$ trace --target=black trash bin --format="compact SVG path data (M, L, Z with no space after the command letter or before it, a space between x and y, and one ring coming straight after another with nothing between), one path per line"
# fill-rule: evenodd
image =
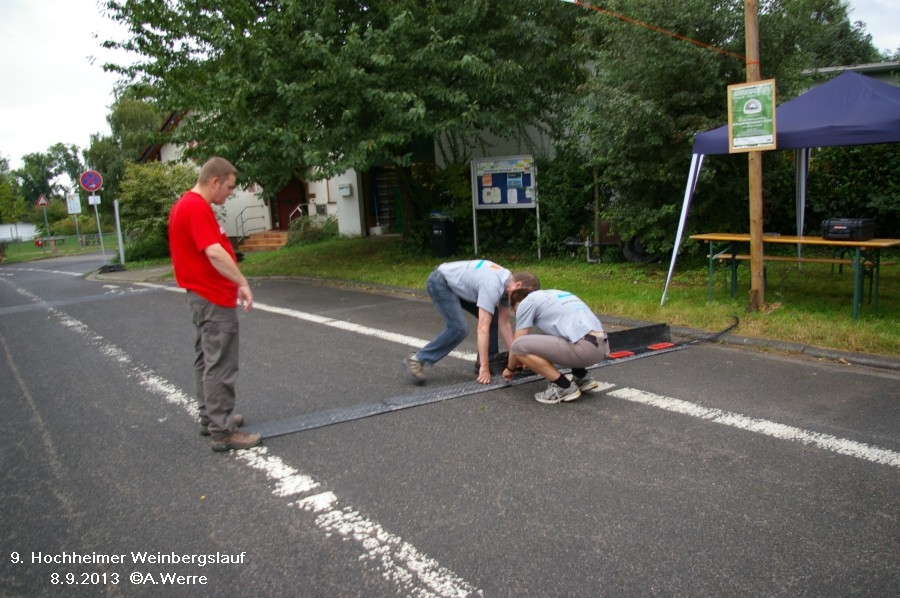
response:
M450 219L443 215L439 214L432 214L430 219L432 231L432 257L448 257L452 255L456 252L456 236L454 224Z

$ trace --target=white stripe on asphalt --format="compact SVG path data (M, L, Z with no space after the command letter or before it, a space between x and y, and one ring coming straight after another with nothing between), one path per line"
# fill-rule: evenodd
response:
M423 348L429 341L410 336L395 333L352 323L347 321L317 315L286 308L282 308L254 302L253 308L270 313L277 314L324 325L342 330L376 338L415 348ZM461 351L451 351L450 356L474 362L477 357L476 353Z
M253 309L290 317L297 319L327 326L388 341L418 349L423 347L430 341L356 324L349 322L328 317L287 308L283 308L254 302ZM180 293L185 293L182 288L145 282L143 283L134 283L142 286ZM477 354L473 352L459 351L452 351L449 356L473 362L477 359Z
M840 454L894 467L900 468L900 453L868 444L810 431L766 420L751 418L743 415L706 407L678 399L657 395L630 388L622 388L609 392L610 396L702 419L779 439L809 445ZM427 341L295 310L254 304L255 308L274 313L321 324L418 348L424 345ZM147 286L183 292L175 287L142 283ZM475 354L464 353L452 355L474 361ZM600 392L613 386L607 385L592 392Z
M79 272L72 272L53 270L34 268L16 267L8 268L11 270L25 272L36 272L43 273L58 274L79 277L83 277L85 273Z
M900 468L900 453L871 445L820 433L812 432L767 420L752 418L735 413L702 406L678 399L657 395L631 388L620 388L609 393L610 396L721 424L783 440L809 445L840 454L894 467Z
M345 539L355 541L362 550L360 561L366 566L375 570L385 579L397 585L401 594L439 598L460 598L470 596L482 596L483 592L462 579L400 538L385 531L380 524L364 517L350 507L340 507L336 495L327 492L299 500L290 504L315 515L316 526L328 533L337 534ZM124 367L129 368L142 386L172 404L182 408L195 420L199 415L194 400L176 387L147 368L135 363L127 352L106 340L80 321L50 307L51 312L67 327L84 337L86 341L98 346L103 353ZM319 487L319 483L286 464L278 456L268 454L268 447L233 452L233 456L265 474L275 485L272 493L277 497L293 496L309 492Z

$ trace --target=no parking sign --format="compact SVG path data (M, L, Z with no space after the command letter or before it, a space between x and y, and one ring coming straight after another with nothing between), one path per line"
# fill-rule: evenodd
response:
M93 193L99 190L102 186L102 176L97 171L89 170L81 174L79 181L81 186L85 190Z

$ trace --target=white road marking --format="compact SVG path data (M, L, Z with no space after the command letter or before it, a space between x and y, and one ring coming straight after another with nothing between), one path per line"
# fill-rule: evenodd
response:
M364 517L350 507L340 507L338 497L328 491L299 498L290 505L315 515L316 525L325 532L356 543L362 550L361 562L377 571L387 580L397 585L400 591L409 595L443 597L480 596L484 594L398 537L387 532L379 524ZM782 439L806 444L845 455L900 468L900 453L828 435L815 433L765 420L756 419L630 388L609 390L610 396ZM108 356L130 370L142 386L172 404L181 407L193 418L197 418L197 410L193 399L148 368L135 363L127 352L106 340L83 323L56 309L47 308L63 324L96 345ZM272 493L277 497L301 496L319 488L318 482L283 462L279 457L269 454L267 446L233 453L234 458L263 473L276 484ZM257 309L413 346L422 346L422 340L303 312L257 304ZM20 289L20 293L40 302L40 298ZM148 286L173 290L172 287L143 283ZM603 383L605 389L612 388L611 384Z
M900 453L868 444L810 431L766 420L752 418L739 414L706 407L678 399L657 395L628 387L612 390L614 385L601 382L599 387L591 392L609 391L609 396L634 402L764 435L783 440L809 445L840 454L880 464L900 468ZM295 310L275 307L262 304L253 304L260 310L321 324L418 348L428 342L420 339ZM473 361L476 357L474 353L454 352L453 356ZM148 286L184 292L174 287L141 283Z
M356 324L350 322L288 308L283 308L254 302L253 309L323 325L388 341L418 349L423 347L431 341ZM478 355L474 352L460 351L452 351L450 356L460 359L474 362ZM150 283L136 283L142 286L182 293L185 290L175 287Z
M779 439L814 446L818 448L872 462L900 468L900 453L871 445L820 433L813 432L767 420L753 418L735 413L702 406L678 399L657 395L631 388L621 388L608 392L610 396L713 422Z
M300 508L315 513L318 526L322 529L348 539L356 540L369 549L362 558L381 571L383 576L397 584L412 596L447 596L462 597L483 594L441 566L435 561L417 551L413 546L386 532L381 526L366 519L357 512L349 508L338 509L336 505L337 499L333 493L325 492L293 503Z
M304 511L314 514L316 525L325 532L356 543L361 550L360 562L397 586L400 592L406 595L439 598L461 598L471 596L484 596L482 592L399 537L389 533L378 523L364 517L350 507L341 507L336 496L331 491L289 503ZM64 325L98 347L103 353L129 370L141 386L172 404L182 408L195 420L199 415L194 400L168 381L160 377L149 368L136 364L128 353L105 339L80 321L53 308L48 309ZM320 487L320 483L289 466L263 446L257 448L233 453L234 458L263 473L276 484L272 494L279 497L302 495ZM30 293L22 292L29 297L39 299Z
M83 277L85 273L77 272L72 272L53 270L34 268L12 267L14 268L8 268L11 270L25 272L35 272L55 274L59 274L78 277Z

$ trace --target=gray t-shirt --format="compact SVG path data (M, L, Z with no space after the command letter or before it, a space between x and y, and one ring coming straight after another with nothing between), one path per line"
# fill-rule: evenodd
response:
M585 303L572 293L554 289L533 291L520 302L516 310L516 329L520 330L533 327L537 327L548 334L566 339L574 343L581 339L590 331L603 331L601 322Z
M448 262L440 265L436 268L444 277L451 290L462 299L474 303L480 308L493 313L504 297L507 283L511 275L510 271L488 260L469 260L465 261Z

